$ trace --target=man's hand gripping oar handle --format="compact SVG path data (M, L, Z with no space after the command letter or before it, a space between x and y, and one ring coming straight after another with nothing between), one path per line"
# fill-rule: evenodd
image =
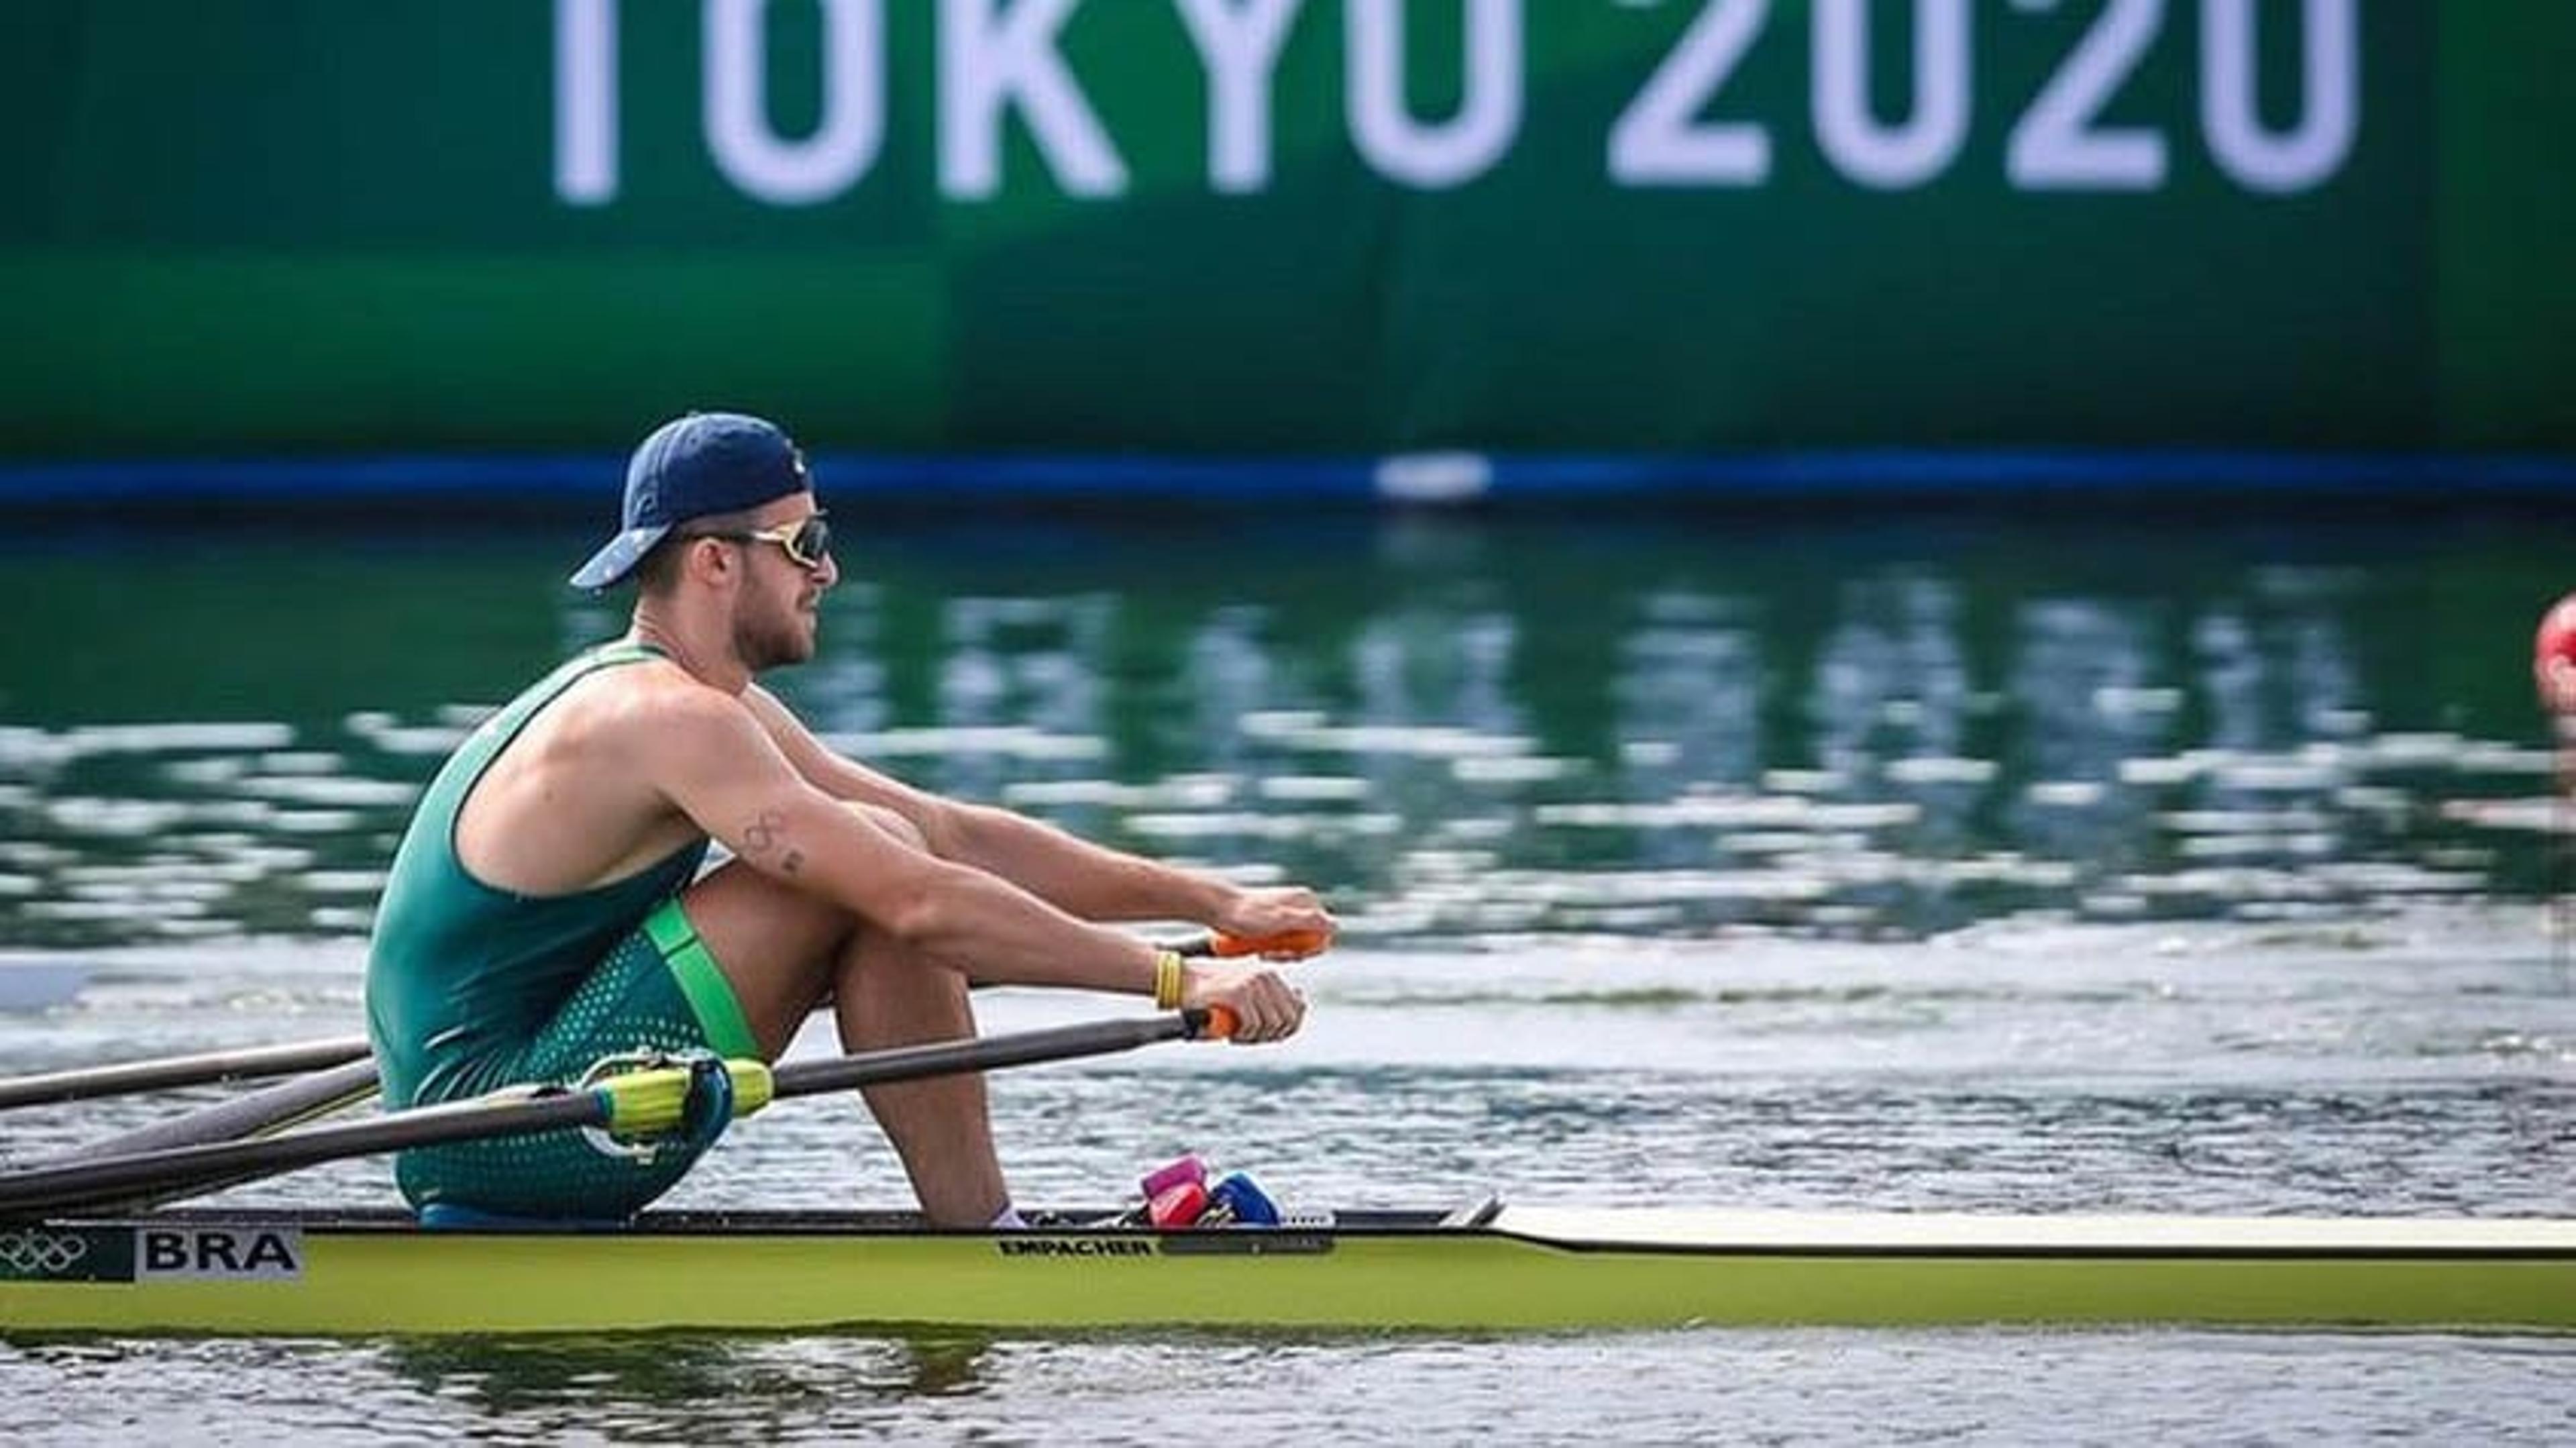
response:
M1184 957L1229 959L1253 956L1276 958L1304 958L1320 952L1331 942L1329 933L1322 930L1295 930L1267 936L1253 937L1206 931L1162 946ZM1231 1040L1240 1024L1233 1010L1220 1004L1181 1012L1190 1025L1189 1039Z

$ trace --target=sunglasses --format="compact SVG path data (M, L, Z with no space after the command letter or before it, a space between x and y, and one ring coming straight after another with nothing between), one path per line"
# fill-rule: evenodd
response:
M786 525L764 530L689 533L684 537L705 537L737 542L766 542L778 545L794 563L809 571L819 568L829 553L831 540L829 526L823 514L818 512L805 518L795 525Z

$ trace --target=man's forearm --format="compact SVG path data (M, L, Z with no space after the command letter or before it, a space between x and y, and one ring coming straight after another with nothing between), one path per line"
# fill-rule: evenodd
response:
M954 806L945 839L933 842L950 858L1005 878L1070 914L1090 920L1211 920L1234 890L1221 880L1087 842L1056 828L1007 811L979 806Z

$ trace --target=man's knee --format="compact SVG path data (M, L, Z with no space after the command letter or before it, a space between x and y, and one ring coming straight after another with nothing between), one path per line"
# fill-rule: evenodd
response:
M838 902L761 871L735 859L701 877L682 893L682 909L692 926L720 960L747 964L759 961L818 962L837 949L861 922Z

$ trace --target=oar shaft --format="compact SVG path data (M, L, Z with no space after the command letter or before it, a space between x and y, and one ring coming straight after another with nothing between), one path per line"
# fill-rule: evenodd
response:
M376 1094L380 1080L372 1057L298 1077L126 1133L85 1144L55 1160L77 1162L257 1137L287 1130L358 1104ZM107 1204L91 1198L89 1206L113 1205L117 1210L138 1210L173 1196L200 1195L233 1184L225 1179L194 1182L162 1193L144 1193Z
M355 1104L376 1092L379 1081L376 1063L368 1057L269 1086L131 1131L82 1146L71 1154L74 1158L94 1158L240 1139L280 1131Z
M773 1069L773 1098L783 1099L909 1080L1118 1053L1157 1043L1212 1035L1210 1011L1193 1009L1160 1016L1099 1021L986 1038L973 1038L786 1064Z
M371 1046L364 1035L287 1044L203 1053L4 1078L0 1078L0 1109L74 1101L99 1097L323 1070L368 1056Z
M579 1091L498 1104L486 1099L419 1108L378 1119L251 1140L215 1142L42 1166L0 1174L0 1216L20 1216L121 1201L148 1193L202 1190L336 1160L447 1143L563 1128L605 1125L609 1108L599 1092Z
M619 1125L621 1095L630 1109L656 1099L676 1108L681 1071L619 1076L591 1089L524 1097L489 1097L398 1112L370 1121L322 1127L246 1141L211 1142L36 1166L0 1174L0 1219L125 1203L139 1197L189 1194L330 1161L449 1143L571 1128ZM1112 1053L1163 1041L1230 1034L1232 1026L1225 1011L1196 1009L1155 1017L1099 1021L1024 1033L893 1049L769 1070L756 1062L733 1063L736 1071L767 1080L765 1089L746 1097L753 1105L782 1096L809 1095L882 1083Z
M327 1070L368 1057L371 1043L362 1035L212 1052L0 1078L0 1110ZM1282 936L1251 938L1205 932L1167 943L1164 947L1192 957L1233 957L1266 952L1304 953L1321 947L1322 938L1318 932L1293 932ZM234 1136L265 1128L247 1126L230 1132Z

